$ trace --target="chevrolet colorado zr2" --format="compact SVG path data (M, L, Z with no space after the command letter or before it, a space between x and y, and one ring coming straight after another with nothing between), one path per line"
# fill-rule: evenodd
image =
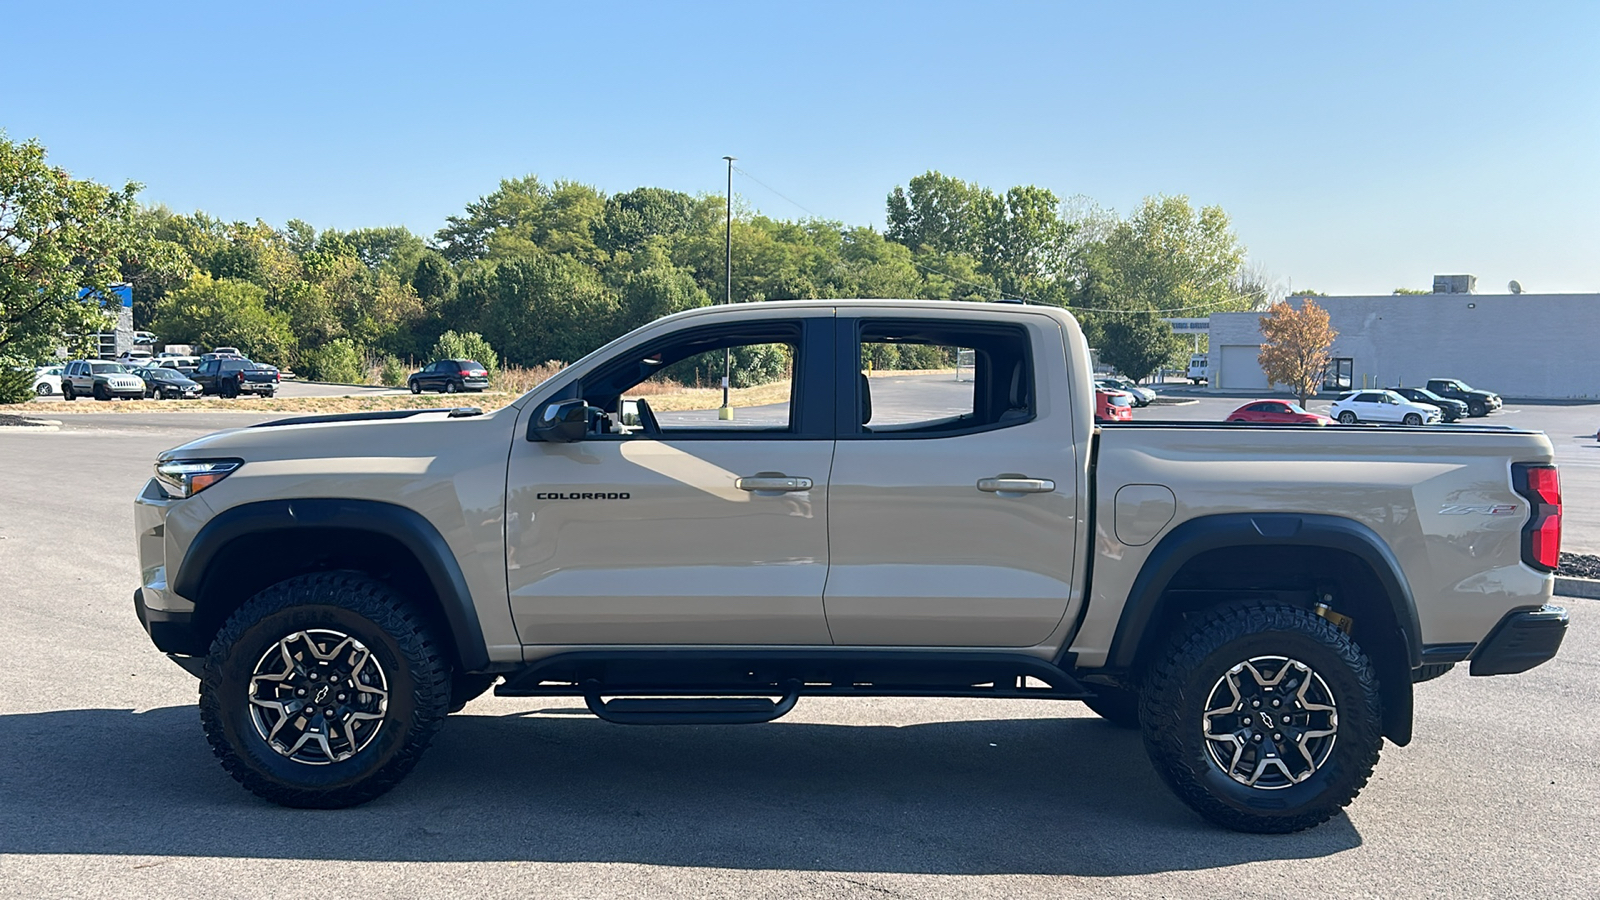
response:
M597 717L619 724L760 723L781 717L803 697L993 697L1080 701L1112 723L1139 729L1156 772L1187 805L1220 826L1259 833L1301 830L1332 817L1364 788L1384 746L1412 740L1413 684L1465 662L1474 676L1522 673L1556 654L1568 617L1550 604L1560 541L1561 499L1551 442L1541 433L1504 428L1137 423L1097 428L1089 352L1076 320L1054 307L914 301L788 301L701 308L660 319L604 346L504 407L300 417L214 434L161 453L136 502L137 614L155 645L200 679L200 721L223 767L253 793L291 807L344 807L374 799L406 776L450 713L490 688L503 697L580 697ZM681 385L717 383L727 371L742 405L663 403ZM974 359L971 378L882 372L891 358L937 373L957 357Z

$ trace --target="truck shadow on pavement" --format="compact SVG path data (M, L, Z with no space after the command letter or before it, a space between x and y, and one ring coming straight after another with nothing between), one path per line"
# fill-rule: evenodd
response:
M1360 835L1343 814L1317 829L1290 836L1243 835L1212 828L1172 797L1148 764L1138 735L1086 717L936 722L895 727L781 722L760 726L621 727L532 702L532 713L452 716L417 769L395 791L361 808L333 811L285 810L247 794L220 769L203 739L194 706L144 711L89 709L0 716L0 854L116 854L380 861L487 861L604 862L731 868L955 874L1060 874L1110 876L1220 867L1260 860L1323 857L1361 845Z

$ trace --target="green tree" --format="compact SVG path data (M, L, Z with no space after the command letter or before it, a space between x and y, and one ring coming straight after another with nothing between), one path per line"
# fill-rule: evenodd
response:
M74 180L66 170L48 165L45 150L37 141L13 142L0 131L0 362L34 362L51 356L56 347L105 329L111 319L96 303L79 302L79 291L88 287L98 296L111 297L109 286L121 279L121 259L139 254L133 222L138 185L130 182L118 191L87 180Z
M1112 229L1104 242L1085 251L1091 257L1099 257L1110 294L1118 308L1167 310L1169 315L1203 315L1209 312L1245 308L1252 300L1239 297L1235 288L1244 258L1244 249L1233 232L1228 217L1220 207L1210 206L1195 210L1184 196L1147 197L1139 209Z
M1176 356L1183 348L1182 342L1173 332L1171 326L1149 310L1111 315L1100 326L1101 338L1098 348L1100 359L1113 367L1121 374L1136 381L1147 377Z
M596 234L596 240L601 248L610 253L639 251L653 238L675 239L687 232L692 225L695 201L688 194L659 188L641 187L635 190L605 199L604 212Z
M309 380L342 384L365 384L367 380L367 367L363 355L355 343L348 339L340 338L308 350L303 355L302 372Z
M619 318L614 329L620 334L653 321L664 316L689 309L711 305L710 299L688 272L672 267L669 263L631 274L621 287L619 301Z
M601 282L594 269L569 258L533 250L529 255L502 260L467 273L457 291L457 306L476 310L476 329L494 346L499 348L505 361L523 365L535 365L554 360L570 362L579 358L616 335L617 296Z
M443 333L433 346L430 355L431 360L448 359L463 359L477 361L493 373L499 369L499 356L482 336L473 332L461 333L451 330Z
M206 275L198 275L183 288L168 295L157 304L153 328L170 342L195 344L201 347L236 346L250 359L286 366L295 356L297 341L288 315L267 308L265 289L246 281L214 279Z

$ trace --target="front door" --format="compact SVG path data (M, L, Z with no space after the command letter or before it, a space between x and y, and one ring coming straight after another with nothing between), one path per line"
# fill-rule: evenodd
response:
M1062 621L1071 599L1077 515L1076 449L1069 431L1068 384L1047 382L1049 372L1062 372L1065 349L1059 325L1041 315L961 317L942 312L908 313L904 319L839 319L841 415L830 490L832 563L825 598L828 624L836 644L978 647L1024 647L1045 641ZM955 364L972 351L972 379L957 380ZM1054 395L1056 421L1044 425ZM1055 366L1035 365L1048 354Z
M544 404L525 409L511 454L506 501L508 586L515 625L524 644L828 644L829 638L821 599L828 569L828 485L833 449L829 408L832 391L831 308L807 317L759 318L736 325L644 333L635 344L595 364L555 396L579 397L591 407L589 436L572 444L523 440L527 423ZM719 386L725 370L731 380L727 408Z

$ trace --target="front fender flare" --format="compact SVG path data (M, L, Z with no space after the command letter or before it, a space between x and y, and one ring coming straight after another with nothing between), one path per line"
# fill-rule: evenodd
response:
M436 596L463 671L482 671L490 665L487 647L467 583L451 548L435 526L415 510L382 501L330 498L258 501L230 508L211 519L195 536L171 584L178 595L198 599L212 563L225 547L244 536L309 529L332 529L376 533L395 540L416 558Z

